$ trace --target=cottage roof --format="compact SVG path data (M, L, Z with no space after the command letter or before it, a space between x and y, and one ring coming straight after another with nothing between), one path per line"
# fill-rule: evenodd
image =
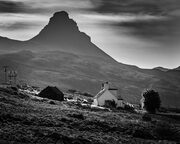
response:
M106 91L105 89L102 90L93 98L97 99L103 95ZM112 91L108 89L111 94L115 96L118 100L123 100L123 99L120 95L116 96L111 92ZM116 89L115 88L115 90L116 90Z
M95 99L98 98L105 93L106 90L104 89L102 90L94 97Z

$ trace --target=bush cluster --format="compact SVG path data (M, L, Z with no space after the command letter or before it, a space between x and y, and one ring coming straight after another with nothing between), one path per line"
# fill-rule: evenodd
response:
M156 113L156 109L157 110L160 108L161 102L160 98L159 93L153 90L148 90L144 92L143 92L142 96L144 100L144 108L150 113Z

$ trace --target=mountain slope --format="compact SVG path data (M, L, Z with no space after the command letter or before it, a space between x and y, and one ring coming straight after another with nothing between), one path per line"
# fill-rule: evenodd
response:
M5 37L1 37L0 35L0 50L5 50L6 51L13 50L17 50L19 45L21 44L21 41L13 40Z
M21 42L8 39L6 39L8 42L2 41L3 47L0 43L0 49L4 50L8 49L7 54L0 54L0 66L7 65L12 69L18 70L18 80L23 80L31 84L43 87L50 85L55 85L60 87L63 89L76 89L96 94L99 90L102 82L107 81L111 82L118 87L123 98L128 101L134 103L138 103L141 97L141 93L144 89L151 88L156 89L161 94L162 103L164 106L177 107L179 106L180 99L179 95L180 91L180 78L179 72L174 72L168 71L166 72L155 69L150 70L146 69L141 69L135 66L132 66L119 63L106 54L91 42L89 36L79 31L76 23L70 18L66 12L56 12L53 16L43 30L36 36L30 40ZM2 70L0 80L3 81L3 73ZM9 52L16 50L16 52ZM9 46L10 42L12 47Z
M154 69L166 72L166 71L170 70L169 69L161 67L155 67Z
M175 70L179 70L180 72L180 66L174 69Z

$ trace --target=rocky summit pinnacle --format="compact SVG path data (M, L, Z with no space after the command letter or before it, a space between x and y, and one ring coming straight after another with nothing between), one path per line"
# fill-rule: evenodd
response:
M63 19L69 18L69 14L65 11L60 11L62 12L58 12L54 13L53 18L59 18L57 17L65 18Z
M52 41L57 40L64 39L78 35L80 33L78 28L77 25L77 24L74 20L70 19L68 13L64 11L60 11L62 12L57 12L51 17L49 22L35 38L32 39L45 40L54 40Z
M64 28L68 28L69 26L73 27L77 27L76 21L75 23L71 18L70 20L68 13L64 11L60 11L62 12L58 12L54 13L53 17L51 17L48 25L58 26L59 28L63 27Z

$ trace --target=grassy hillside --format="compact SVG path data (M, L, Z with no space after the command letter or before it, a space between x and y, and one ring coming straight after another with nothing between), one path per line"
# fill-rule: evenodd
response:
M0 88L0 143L27 143L31 144L34 143L38 144L43 143L55 144L53 143L76 144L98 144L135 143L153 143L151 144L160 143L175 143L179 141L179 137L180 123L176 120L161 116L152 116L152 121L148 122L142 120L142 115L120 110L115 112L97 111L92 110L83 108L73 103L67 102L66 101L62 102L54 101L46 99L40 99L33 97L33 98L23 94L19 94L15 93L11 90Z
M178 107L180 98L179 96L180 90L179 84L180 80L178 71L175 72L171 71L164 72L159 70L144 70L139 68L118 63L112 59L108 59L100 57L96 57L79 55L65 52L57 51L40 51L38 52L24 51L8 54L4 54L0 55L0 66L8 65L10 68L18 71L18 80L23 80L32 85L39 86L43 88L49 85L55 85L63 89L75 89L79 90L83 92L88 92L95 95L100 89L101 83L107 81L112 83L119 88L121 96L127 101L134 103L138 103L141 98L141 93L144 89L151 88L157 90L160 94L162 101L162 105L172 107ZM0 78L3 83L3 71L1 69Z

